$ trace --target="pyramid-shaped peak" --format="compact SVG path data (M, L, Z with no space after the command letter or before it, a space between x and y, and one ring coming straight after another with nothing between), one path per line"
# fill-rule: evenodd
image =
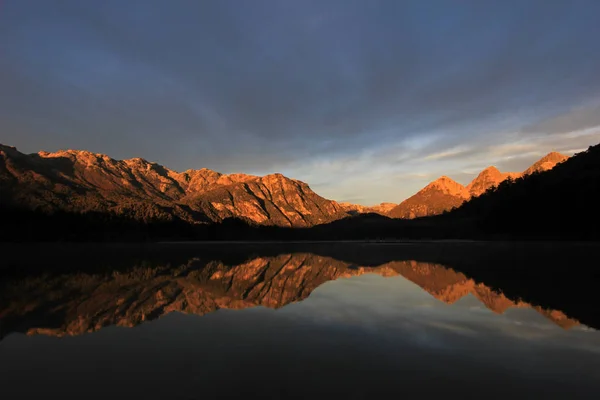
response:
M485 169L481 172L468 184L466 188L472 196L478 196L484 193L489 189L498 185L508 177L510 176L512 177L511 173L503 173L494 166L490 166Z
M540 159L538 162L545 162L550 161L559 162L563 161L569 157L558 152L553 151L549 153Z
M447 176L441 176L441 177L432 182L426 186L424 190L431 189L437 190L442 192L446 194L455 195L463 197L467 196L466 193L465 187Z
M486 168L480 173L492 173L496 174L497 173L501 173L498 169L498 168L494 166L490 166Z
M570 157L557 152L551 152L546 155L537 161L526 170L524 171L524 175L528 175L537 172L541 172L546 171L552 169L555 165L564 161Z
M480 172L476 178L470 183L470 187L471 186L475 183L482 180L491 180L489 179L498 180L502 180L503 179L505 174L502 173L497 167L493 166L489 166Z
M447 176L444 175L435 180L430 183L427 187L439 187L437 186L450 187L458 186L462 187L462 185Z
M450 183L450 184L454 183L458 184L458 183L449 177L444 175L432 182L439 182Z

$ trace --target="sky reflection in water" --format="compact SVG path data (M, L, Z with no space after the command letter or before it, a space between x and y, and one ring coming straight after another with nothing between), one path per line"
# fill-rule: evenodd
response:
M260 306L238 310L223 309L201 316L175 312L131 328L109 326L92 333L62 338L39 335L10 334L0 342L0 386L7 399L55 395L65 398L165 398L183 399L258 396L265 398L294 398L343 396L353 398L412 395L502 398L506 397L593 398L600 388L600 333L580 324L564 329L531 307L509 308L501 314L493 312L470 293L449 305L402 276L387 277L366 274L327 282L316 288L307 299L274 310Z

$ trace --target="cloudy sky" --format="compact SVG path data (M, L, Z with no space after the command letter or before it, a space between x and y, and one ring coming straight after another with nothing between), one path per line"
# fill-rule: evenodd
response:
M207 167L224 173L239 172L262 174L277 172L305 181L318 193L332 199L367 204L399 202L442 174L466 184L480 169L492 164L506 171L520 171L551 150L572 154L600 141L600 1L556 0L417 0L413 1L337 0L101 0L0 0L0 143L14 146L26 153L72 148L104 153L118 159L142 157L176 170Z

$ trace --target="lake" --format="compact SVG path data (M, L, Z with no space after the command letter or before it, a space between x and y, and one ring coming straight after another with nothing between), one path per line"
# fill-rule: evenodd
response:
M382 398L446 396L452 398L598 398L600 391L600 339L598 311L598 244L516 243L437 243L206 244L86 245L23 245L0 248L5 260L0 273L0 391L3 399L57 398L66 399L186 399L258 397L263 398Z

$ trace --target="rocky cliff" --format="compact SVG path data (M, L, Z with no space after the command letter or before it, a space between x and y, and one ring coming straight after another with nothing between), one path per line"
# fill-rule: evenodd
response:
M398 205L383 203L371 207L328 200L314 193L306 183L276 174L261 177L243 174L223 174L207 169L178 172L140 158L116 160L104 155L86 151L68 150L51 153L23 154L13 147L0 145L0 203L17 205L49 212L60 210L75 212L95 211L129 217L144 221L181 220L193 223L220 222L227 218L238 218L252 224L297 227L307 227L330 222L355 214L372 213L398 218L412 218L439 214L458 206L473 196L478 196L507 179L550 169L568 157L554 152L543 157L522 173L504 173L493 167L487 168L465 187L444 175Z
M240 218L255 224L303 227L331 221L348 215L336 202L325 199L313 192L307 184L278 174L261 177L242 174L225 175L208 169L190 170L180 173L140 158L125 160L116 160L104 155L83 151L69 150L52 153L43 152L27 155L12 147L0 145L0 202L19 205L49 211L61 210L81 212L90 211L109 212L142 220L170 220L177 218L193 223L217 221L230 217Z

